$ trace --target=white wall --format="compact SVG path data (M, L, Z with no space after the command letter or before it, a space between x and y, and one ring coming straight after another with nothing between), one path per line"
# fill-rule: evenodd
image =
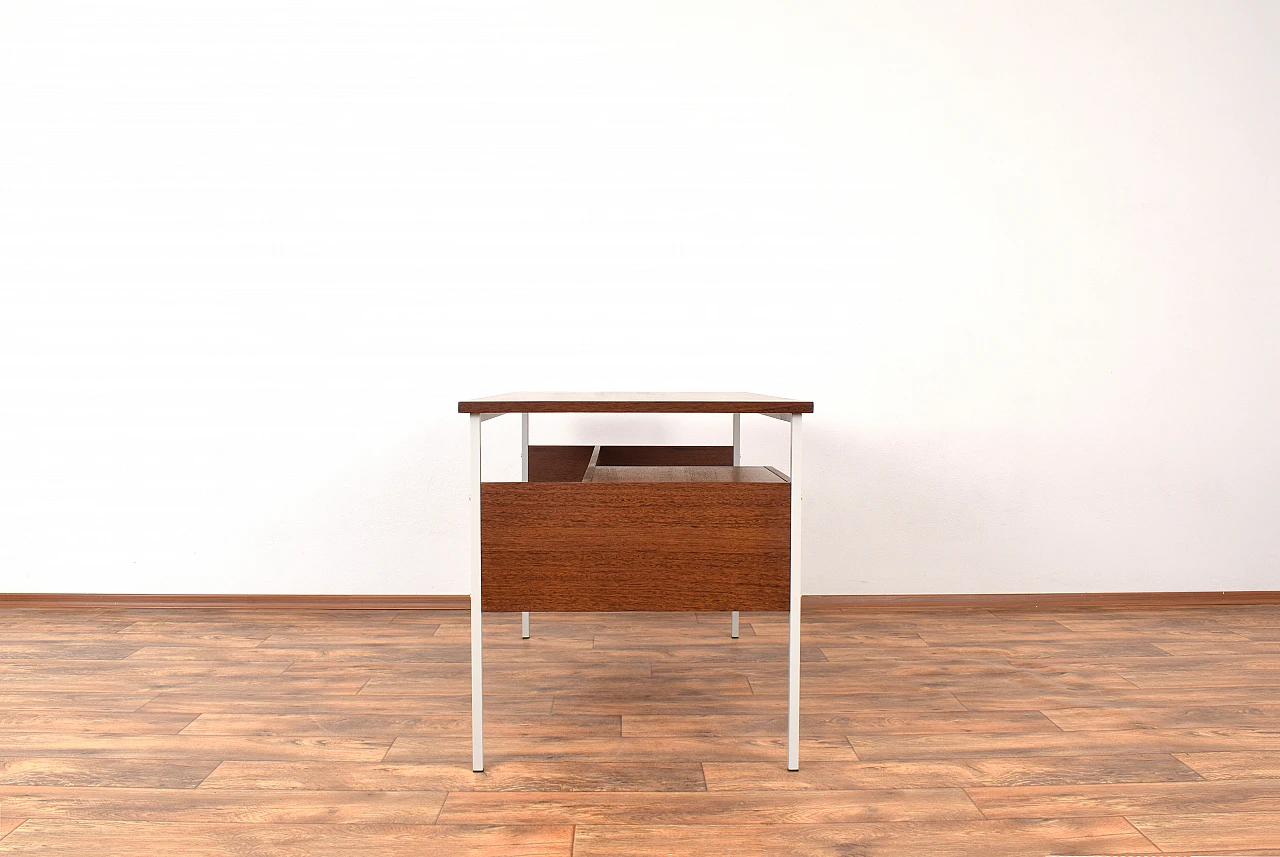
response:
M455 412L458 399L520 389L748 390L816 400L807 430L806 590L813 593L1276 589L1280 538L1280 306L1276 236L1280 231L1280 4L1269 2L546 2L6 1L0 22L0 592L460 593L466 590L466 419ZM727 442L729 418L534 418L534 441ZM747 459L785 464L785 425L749 417ZM486 423L494 448L516 446L518 420ZM491 475L514 474L509 454Z

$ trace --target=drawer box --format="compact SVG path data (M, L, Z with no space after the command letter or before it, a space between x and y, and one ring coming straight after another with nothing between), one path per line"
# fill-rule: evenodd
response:
M482 609L488 611L556 611L788 610L790 593L790 483L769 468L726 466L720 447L605 447L601 448L541 447L563 465L556 469L535 467L538 457L530 447L530 475L552 476L566 481L495 482L481 484L481 539ZM602 481L592 479L598 464Z

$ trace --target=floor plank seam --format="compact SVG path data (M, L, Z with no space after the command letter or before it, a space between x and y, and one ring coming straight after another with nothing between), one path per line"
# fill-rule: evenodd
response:
M959 790L963 792L970 803L979 814L983 820L990 820L987 815L977 803L970 793L968 788L963 787Z

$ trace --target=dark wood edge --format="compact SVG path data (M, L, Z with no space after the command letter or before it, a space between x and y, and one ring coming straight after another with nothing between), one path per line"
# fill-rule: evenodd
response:
M470 609L470 595L285 595L275 594L255 595L233 594L93 594L71 593L0 593L0 609L29 608L247 608L336 610L451 610Z
M771 471L785 482L790 482L789 476L783 473L773 466L765 465L766 469Z
M596 467L601 451L601 445L597 444L594 448L581 482L593 482Z
M530 401L496 402L464 401L458 404L458 413L475 414L537 413L736 413L759 414L812 414L814 410L813 402L785 402L779 403L698 401L688 402L618 402L574 401L552 402Z
M804 609L863 609L867 610L929 608L980 609L1056 609L1082 607L1102 607L1145 608L1280 604L1280 591L1257 591L1183 592L1057 593L928 594L894 595L804 595Z
M1189 592L1061 593L881 595L810 595L804 597L804 609L1054 609L1080 607L1177 607L1280 604L1280 591ZM57 609L86 608L236 608L343 610L358 609L397 610L461 610L470 608L470 595L192 595L41 593L0 593L0 609L34 608Z

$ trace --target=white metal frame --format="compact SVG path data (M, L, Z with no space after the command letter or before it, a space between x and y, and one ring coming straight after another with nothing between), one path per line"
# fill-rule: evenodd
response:
M522 472L521 481L529 482L529 413L522 413L522 429L521 452ZM521 633L522 639L530 639L530 611L523 611L521 618Z
M802 414L763 414L790 423L791 551L788 657L787 770L799 770L799 695L801 602ZM471 414L470 419L470 448L471 608L472 731L472 771L482 772L484 768L483 741L483 663L481 590L481 423L503 414ZM528 481L528 413L522 415L522 481ZM739 466L741 446L740 414L733 414L734 465ZM522 636L529 637L528 611L522 614ZM738 637L738 611L732 611L733 637Z
M789 653L787 766L788 770L795 771L799 769L799 711L800 643L802 591L801 582L801 525L802 489L801 484L802 462L802 414L790 414L790 459L789 476L791 484L791 551L790 598L788 648Z
M481 588L481 527L480 523L481 465L481 425L487 415L472 414L470 418L470 493L471 561L471 640L473 772L483 771L483 666Z
M732 459L732 465L736 467L741 465L741 414L735 412L732 416L732 444L733 448ZM731 639L740 639L740 616L738 610L732 610L731 615Z

